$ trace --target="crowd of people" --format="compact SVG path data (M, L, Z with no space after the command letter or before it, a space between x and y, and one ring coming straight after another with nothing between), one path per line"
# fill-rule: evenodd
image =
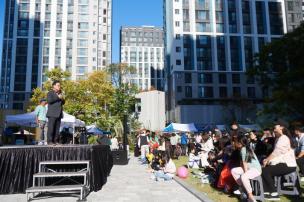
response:
M180 155L188 156L188 163L187 167L203 172L199 174L208 178L207 182L218 189L220 189L227 193L239 195L245 195L249 201L255 201L251 185L250 180L261 176L263 184L265 198L269 200L280 200L275 184L274 176L281 176L295 172L298 168L301 176L304 176L304 131L303 126L298 125L291 127L281 119L273 123L273 128L266 128L262 131L249 131L239 127L236 122L232 123L228 131L222 131L216 128L211 131L207 131L202 133L159 133L153 133L147 130L142 130L137 137L135 151L135 156L140 156L141 164L149 164L153 174L152 178L158 181L163 180L171 180L176 173L176 167L172 159L178 159ZM300 182L304 182L304 177L302 177Z

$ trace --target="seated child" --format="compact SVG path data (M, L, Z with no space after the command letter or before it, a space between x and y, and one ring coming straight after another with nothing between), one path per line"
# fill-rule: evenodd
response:
M219 167L220 167L215 151L214 152L213 150L208 153L208 158L207 160L209 164L207 167L205 167L204 173L208 175L211 183L215 183L217 180L220 173Z
M154 157L151 164L151 169L152 167L153 171L159 171L161 168L161 162L160 153L158 152L154 152Z
M166 181L171 180L174 176L176 172L176 167L173 161L167 153L164 153L162 156L162 166L159 171L155 171L154 173L156 181L164 180Z
M206 168L205 171L206 172L210 171L212 174L215 170L216 172L217 165L218 167L218 162L216 157L215 150L214 152L213 150L208 153L208 158L207 160L209 164Z
M148 160L148 162L150 166L154 157L153 153L151 152L149 152L146 156L147 162Z
M198 169L199 167L200 161L200 157L195 155L195 148L192 148L189 155L188 165L191 169L192 168Z

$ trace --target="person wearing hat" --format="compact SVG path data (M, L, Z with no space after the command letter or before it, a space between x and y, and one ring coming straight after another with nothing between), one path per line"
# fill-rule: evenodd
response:
M296 161L295 155L293 147L294 146L290 137L289 138L288 124L283 121L279 120L274 123L274 131L276 139L273 152L265 159L263 160L263 164L262 175L265 198L269 200L280 200L278 193L276 191L274 177L277 176L282 176L296 171L297 166Z
M44 98L40 100L40 104L35 108L36 122L40 130L40 135L38 145L41 145L46 144L45 138L46 122L46 115L47 111L46 106L46 98L45 100Z

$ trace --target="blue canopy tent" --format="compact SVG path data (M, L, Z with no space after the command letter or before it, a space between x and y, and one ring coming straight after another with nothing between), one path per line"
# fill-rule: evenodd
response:
M216 125L212 124L194 124L198 131L199 132L206 132L213 131L216 127L217 129Z
M95 135L103 135L103 131L96 127L93 127L87 130L88 133L91 133Z
M164 133L179 132L198 132L198 131L194 124L193 123L187 124L172 123L168 125L163 131Z
M107 135L111 134L111 132L102 130L103 129L100 129L96 126L94 125L89 126L85 127L87 128L87 132L90 133L94 134L95 135Z

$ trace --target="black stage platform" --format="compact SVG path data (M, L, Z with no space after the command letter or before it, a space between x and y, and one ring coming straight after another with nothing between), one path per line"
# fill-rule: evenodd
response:
M109 175L113 165L113 159L109 146L99 145L71 145L65 146L14 146L0 147L0 194L25 193L25 189L32 186L33 174L38 172L39 164L40 161L61 161L90 160L91 165L90 172L91 173L90 180L90 187L91 191L96 191L100 190L107 180L108 175Z

